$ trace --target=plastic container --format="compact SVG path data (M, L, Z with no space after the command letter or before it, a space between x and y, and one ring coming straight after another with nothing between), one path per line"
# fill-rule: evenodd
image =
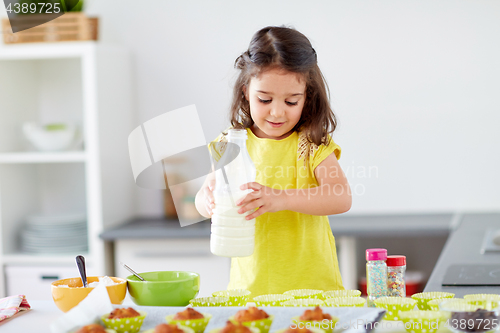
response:
M402 297L406 297L406 285L405 281L406 261L406 257L402 255L392 255L387 257L386 261L388 273L387 278L387 296Z
M229 129L227 135L228 143L222 156L217 163L215 172L216 180L214 194L215 206L212 217L211 236L210 247L213 254L226 257L243 257L252 255L254 251L255 235L255 219L250 220L246 220L246 216L252 211L241 214L237 212L241 207L234 205L237 201L247 195L252 190L241 190L240 186L247 183L255 181L256 175L256 170L246 148L247 130L241 130Z
M387 274L388 274L386 261L387 257L387 250L380 248L376 248L372 249L366 249L366 258L367 262L366 266L367 286L367 305L370 307L375 307L374 300L381 297L387 296Z

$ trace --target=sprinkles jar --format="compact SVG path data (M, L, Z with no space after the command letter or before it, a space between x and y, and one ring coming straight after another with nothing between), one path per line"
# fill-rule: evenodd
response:
M387 280L388 270L386 262L387 256L387 249L376 248L374 249L366 249L366 255L367 265L366 263L367 293L368 296L367 301L367 305L370 307L375 307L374 300L380 297L387 296Z
M406 257L402 255L392 255L387 257L387 267L388 271L387 280L387 296L406 297L405 275L406 265Z

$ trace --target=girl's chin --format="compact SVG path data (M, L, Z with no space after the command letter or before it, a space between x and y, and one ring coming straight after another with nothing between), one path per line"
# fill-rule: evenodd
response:
M253 131L256 136L260 138L265 138L279 140L283 139L289 136L292 132L291 130L286 131L288 130L281 128L273 128L269 126L264 126L264 131L263 129L258 127L254 125L256 127Z

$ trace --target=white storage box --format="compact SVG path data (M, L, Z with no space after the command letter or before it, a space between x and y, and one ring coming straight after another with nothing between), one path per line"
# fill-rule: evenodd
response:
M78 277L79 275L76 265L72 266L25 266L9 265L5 267L6 277L6 292L7 296L22 294L26 295L28 302L32 300L52 300L51 289L51 283L57 280L67 278Z

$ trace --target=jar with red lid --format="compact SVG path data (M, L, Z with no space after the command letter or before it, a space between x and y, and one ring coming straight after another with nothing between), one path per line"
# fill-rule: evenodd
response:
M406 285L405 281L406 261L406 257L402 255L391 255L387 257L387 261L386 259L388 273L387 278L387 296L400 297L406 297Z

